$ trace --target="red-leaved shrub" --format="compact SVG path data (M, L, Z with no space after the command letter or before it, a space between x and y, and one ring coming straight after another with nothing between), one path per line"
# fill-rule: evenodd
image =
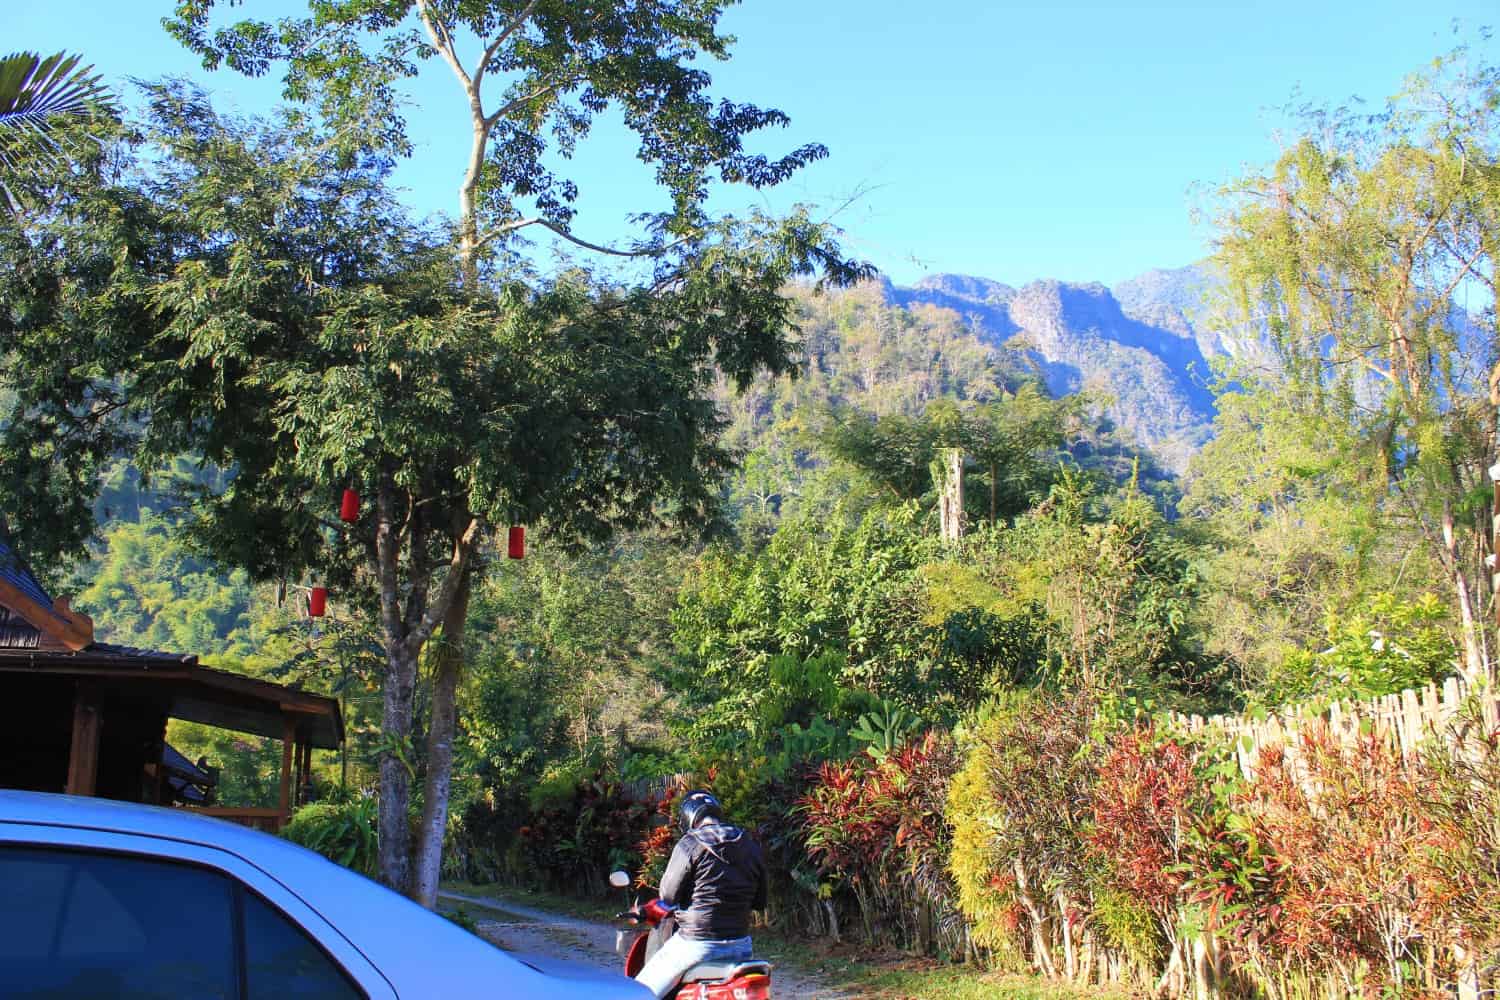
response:
M1262 927L1259 952L1247 957L1262 966L1261 975L1290 981L1329 980L1355 984L1366 993L1406 997L1434 996L1448 961L1442 949L1433 949L1450 914L1448 906L1430 897L1436 882L1427 876L1433 859L1454 847L1452 831L1443 829L1430 815L1429 771L1419 760L1408 761L1382 741L1368 735L1344 742L1321 726L1306 727L1293 755L1275 747L1262 752L1245 810L1271 859L1272 892L1258 919Z
M848 761L823 763L797 807L807 854L830 889L846 891L855 899L867 940L886 939L925 950L936 944L953 950L964 940L954 906L952 885L944 865L951 836L943 814L948 785L957 767L957 755L948 735L935 730L876 760L862 753Z

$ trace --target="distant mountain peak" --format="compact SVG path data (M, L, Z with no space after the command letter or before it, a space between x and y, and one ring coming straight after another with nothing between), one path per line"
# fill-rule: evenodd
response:
M924 276L912 286L916 291L933 292L977 303L992 305L1003 304L1015 295L1016 291L1013 287L983 277L946 273Z
M1209 386L1211 358L1225 352L1217 337L1202 325L1202 300L1216 279L1204 267L1154 269L1111 288L1099 282L1066 282L1055 279L1034 280L1016 288L987 278L953 274L928 275L910 287L888 286L887 300L906 307L921 303L954 309L982 340L1022 350L1038 365L1055 395L1089 389L1109 398L1108 415L1141 445L1154 450L1165 463L1180 470L1210 433L1215 406Z

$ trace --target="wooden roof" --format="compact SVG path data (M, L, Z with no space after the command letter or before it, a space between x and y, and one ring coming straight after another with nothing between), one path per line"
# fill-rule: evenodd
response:
M92 622L61 599L53 599L0 536L0 675L17 672L44 673L61 677L87 677L118 684L146 685L168 701L172 718L279 739L284 737L286 719L294 720L298 738L314 747L333 749L342 743L345 732L336 699L198 664L198 657L101 643L92 641Z

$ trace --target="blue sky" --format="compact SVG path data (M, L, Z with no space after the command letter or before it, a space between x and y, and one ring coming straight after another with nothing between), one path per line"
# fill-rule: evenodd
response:
M1113 283L1149 268L1187 265L1206 253L1213 231L1191 217L1204 191L1276 155L1277 109L1298 91L1311 100L1341 102L1356 95L1378 103L1399 88L1403 77L1465 38L1492 60L1500 57L1500 42L1479 43L1477 28L1500 21L1494 1L1317 3L1297 2L1142 4L994 4L941 0L749 0L729 12L724 27L740 39L732 62L710 66L722 96L780 107L793 117L792 127L761 140L766 153L807 141L825 142L833 155L762 200L774 210L807 200L830 208L863 191L839 216L851 248L903 284L935 272L956 271L1017 283L1041 277ZM129 0L23 0L0 11L0 49L79 50L110 78L188 75L206 83L222 102L253 111L267 107L279 88L224 72L208 75L157 26L171 4ZM397 174L410 204L422 213L453 209L467 131L458 91L446 68L435 62L411 89L416 155ZM602 243L628 236L627 213L658 206L629 138L607 124L580 154L581 236ZM289 0L234 7L235 13L297 9ZM744 202L741 194L718 199L726 209Z

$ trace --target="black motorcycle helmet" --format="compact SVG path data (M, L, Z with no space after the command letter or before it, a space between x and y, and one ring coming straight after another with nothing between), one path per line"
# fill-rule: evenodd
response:
M684 832L690 831L707 818L723 819L723 809L721 803L710 791L698 789L687 792L683 797L679 807L679 818Z

